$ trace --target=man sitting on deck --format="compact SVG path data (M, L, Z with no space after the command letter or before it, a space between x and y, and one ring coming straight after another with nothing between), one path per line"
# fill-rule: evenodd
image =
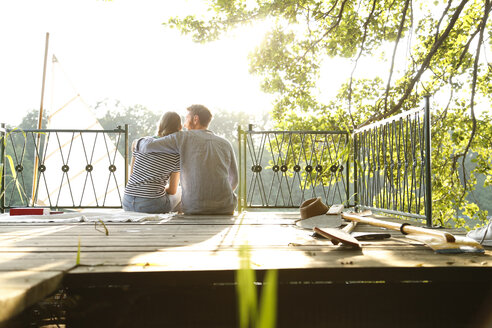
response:
M180 159L182 198L182 209L185 214L232 214L237 204L237 198L234 191L238 183L238 173L235 155L231 143L225 139L215 135L207 128L213 116L204 105L193 105L189 107L184 126L189 131L182 131L160 138L145 137L138 143L138 152L159 152L180 153Z

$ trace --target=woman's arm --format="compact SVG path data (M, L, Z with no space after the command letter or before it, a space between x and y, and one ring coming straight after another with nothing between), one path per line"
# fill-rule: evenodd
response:
M169 184L167 188L165 189L167 194L172 195L174 195L176 192L179 184L180 176L180 172L172 172L169 179Z

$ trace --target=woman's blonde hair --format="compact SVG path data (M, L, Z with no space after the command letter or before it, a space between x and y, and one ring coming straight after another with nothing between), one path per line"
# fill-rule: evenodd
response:
M181 130L181 117L175 112L168 112L164 113L159 123L157 133L158 137L162 137L179 131Z

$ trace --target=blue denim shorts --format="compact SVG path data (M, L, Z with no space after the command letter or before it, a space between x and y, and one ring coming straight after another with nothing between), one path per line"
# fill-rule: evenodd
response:
M123 209L126 211L140 212L147 213L167 213L171 211L171 206L170 201L167 195L159 198L147 198L132 196L125 194L123 200Z

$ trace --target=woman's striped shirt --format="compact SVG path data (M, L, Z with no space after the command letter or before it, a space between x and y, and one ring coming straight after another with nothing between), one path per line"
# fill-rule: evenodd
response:
M134 150L132 154L134 157L134 163L131 175L125 189L125 194L138 197L149 198L158 198L163 196L166 194L165 189L171 173L180 171L180 158L179 154L163 153L142 153Z

